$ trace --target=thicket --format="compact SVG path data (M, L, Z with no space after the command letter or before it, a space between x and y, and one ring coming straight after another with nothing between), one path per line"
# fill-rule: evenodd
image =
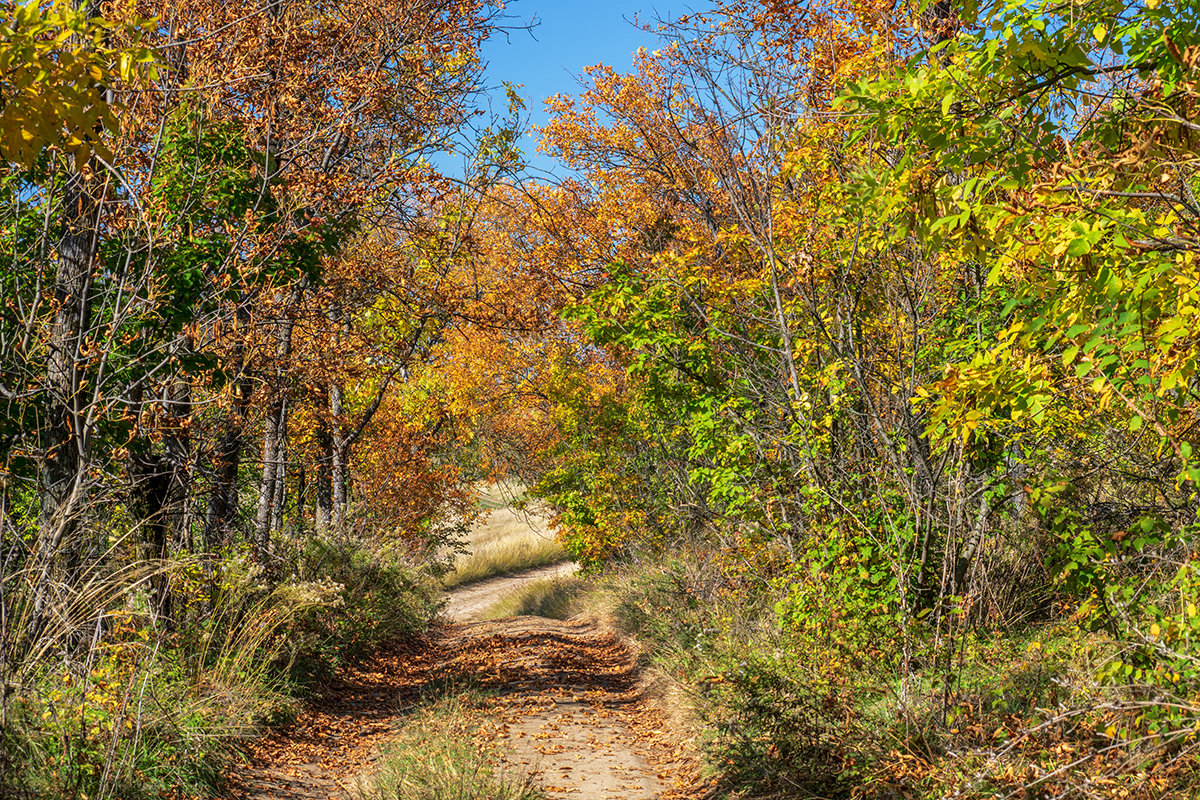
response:
M591 67L582 96L552 98L541 145L573 172L557 185L517 180L521 98L508 86L508 117L476 121L482 74L479 47L501 10L491 3L270 1L251 8L202 0L87 4L19 2L0 33L0 230L8 265L0 277L0 673L6 785L46 794L103 796L202 779L212 739L187 732L277 714L278 675L320 676L333 662L420 621L426 604L400 563L426 563L471 523L470 481L504 471L527 480L554 510L563 545L588 568L639 563L621 612L695 686L727 794L1187 797L1194 790L1200 696L1197 463L1200 8L1194 1L717 3L661 25L662 48L638 52L632 73ZM429 166L450 149L467 163L454 181ZM150 757L154 741L180 755Z

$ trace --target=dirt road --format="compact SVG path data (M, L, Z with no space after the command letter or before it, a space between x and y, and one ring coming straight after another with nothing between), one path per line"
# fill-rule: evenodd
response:
M550 620L542 617L512 617L499 620L459 624L450 632L457 656L454 668L471 664L475 653L482 655L477 665L496 664L495 653L503 654L495 673L484 676L477 668L472 674L487 687L497 691L498 737L506 746L508 762L523 772L528 772L549 796L582 800L649 800L653 798L686 797L691 776L666 735L664 719L644 702L631 654L617 636L591 622Z
M674 746L662 715L644 701L632 655L616 635L593 622L552 620L540 617L513 617L491 621L471 621L471 617L526 583L563 573L561 565L460 588L451 594L448 608L456 621L436 629L421 641L410 642L339 675L337 681L293 725L254 744L251 763L230 776L231 797L246 800L319 800L356 797L355 787L371 773L374 758L391 731L431 685L444 686L466 681L493 694L487 734L502 746L511 767L529 773L549 797L576 800L643 800L692 797L693 771Z
M565 562L494 578L458 588L448 594L445 613L448 618L455 621L468 621L476 619L500 600L527 585L539 581L569 576L577 570L577 565L573 562Z

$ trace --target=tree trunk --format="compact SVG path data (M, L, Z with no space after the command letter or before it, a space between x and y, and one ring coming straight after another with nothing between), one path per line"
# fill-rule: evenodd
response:
M255 544L260 558L265 557L269 551L270 537L270 526L276 489L276 480L279 470L283 445L286 435L286 400L281 397L272 402L267 418L263 441L263 467L259 485L257 511L255 521Z
M291 536L297 540L304 531L304 517L306 508L307 480L307 472L303 465L298 468L296 486L295 499L291 521Z
M952 596L965 593L969 575L978 553L991 509L986 492L983 492L975 521L955 562L954 583L951 589Z
M287 304L283 310L283 318L277 323L276 362L272 400L268 414L264 436L263 455L263 468L259 485L257 510L255 524L255 539L260 557L265 557L269 551L271 524L274 517L274 503L277 490L277 482L282 476L287 437L287 381L295 320L295 311L305 291L305 285L303 281L294 288Z
M320 457L317 465L316 488L316 509L315 524L317 532L324 533L331 526L333 517L332 472L333 450L333 437L330 420L323 418L319 421L317 437L320 450Z
M343 390L340 384L335 381L331 384L329 396L329 409L333 424L333 432L331 454L332 516L332 526L340 531L345 524L347 496L346 492L348 476L347 471L347 458L349 443L348 437L343 433L340 421L342 412Z
M165 392L165 413L168 431L164 439L167 460L170 465L172 480L168 499L169 503L170 522L174 540L191 552L191 532L188 513L190 492L192 487L192 444L188 425L191 415L191 385L187 378L180 376L171 382Z
M275 487L273 503L271 528L275 531L282 531L283 527L286 498L287 458L287 428L290 407L285 398L282 420L283 424L283 434L280 446L279 457L275 479Z
M152 607L159 618L170 623L171 611L169 581L163 566L170 553L172 508L176 466L170 463L168 457L141 452L132 456L128 466L135 508L140 515L146 538L143 546L144 560L151 564L158 563L150 579L152 594Z
M234 349L233 371L237 376L231 408L224 421L224 428L213 457L214 477L205 523L205 544L207 552L214 553L223 545L228 543L230 530L238 508L237 478L239 474L244 428L253 392L253 383L246 369L245 329L250 324L250 316L246 308L247 298L243 297L236 311L240 339Z
M34 632L41 630L49 590L65 547L65 580L69 585L81 559L81 546L76 537L88 446L88 433L85 429L88 405L85 391L86 341L90 324L93 268L98 246L99 189L84 174L72 169L65 184L61 214L63 233L57 247L58 257L55 276L55 313L50 326L46 375L46 423L43 430L45 453L40 466L40 509L37 577L30 625Z

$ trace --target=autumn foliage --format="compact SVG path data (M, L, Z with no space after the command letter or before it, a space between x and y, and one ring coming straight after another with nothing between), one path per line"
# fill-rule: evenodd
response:
M1156 0L1054 3L721 0L651 26L659 45L637 52L632 70L585 66L580 94L549 98L539 146L570 173L553 184L522 173L520 90L506 84L507 113L486 116L480 48L504 10L489 2L19 2L0 30L0 230L8 265L0 276L0 677L5 687L0 791L88 798L205 787L233 740L281 709L296 686L423 624L431 608L423 587L477 516L477 482L505 478L527 484L575 560L616 587L616 614L665 671L693 690L717 787L731 797L1183 797L1195 794L1200 696L1196 491L1200 282L1197 156L1200 5ZM163 714L132 718L149 688ZM37 768L10 770L22 753L37 753ZM451 154L467 165L451 175L437 169Z
M551 98L541 146L576 170L554 225L529 214L521 241L559 241L561 271L588 275L592 286L563 306L562 318L587 341L551 363L535 403L557 432L536 455L537 492L553 506L567 547L587 566L622 565L631 625L684 677L706 688L700 707L715 734L711 754L731 790L861 796L1040 793L1050 796L1188 796L1194 787L1196 691L1191 672L1196 508L1195 166L1196 8L1100 2L1079 8L943 3L920 5L730 3L662 24L660 49L640 51L632 73L588 67L580 96Z

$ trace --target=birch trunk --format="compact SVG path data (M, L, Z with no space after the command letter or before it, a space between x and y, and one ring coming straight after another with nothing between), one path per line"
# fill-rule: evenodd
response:
M287 393L286 380L289 368L296 309L306 289L302 283L295 288L284 311L283 319L277 323L276 361L274 394L267 417L263 449L263 469L259 484L257 509L255 525L255 540L260 556L265 556L269 551L271 527L277 490L277 482L282 478L287 438Z
M340 421L343 403L343 390L340 384L335 381L330 387L329 402L330 415L334 422L334 431L332 439L331 456L332 516L331 522L334 528L340 530L345 525L346 515L348 470L347 465L348 437L342 432Z

